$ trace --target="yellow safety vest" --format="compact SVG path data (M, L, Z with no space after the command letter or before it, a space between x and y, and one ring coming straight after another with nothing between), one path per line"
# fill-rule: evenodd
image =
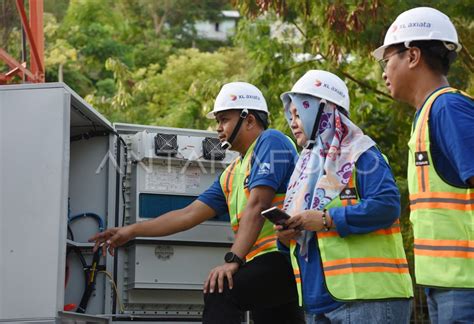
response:
M434 287L459 288L474 288L474 188L459 188L446 183L438 174L434 167L430 149L430 138L428 121L432 105L437 97L445 93L459 92L458 90L448 87L436 91L427 99L422 108L408 144L409 148L408 179L411 212L410 219L413 225L414 235L415 274L417 284Z
M408 298L413 296L413 287L405 254L398 219L392 226L366 234L353 234L342 239L335 229L325 232L321 231L316 233L326 285L329 292L333 299L341 301L372 300L395 298ZM354 170L347 187L340 194L328 204L327 209L355 204L359 202L355 181L356 171ZM290 249L291 259L301 303L302 305L301 277L296 252L296 242L291 240Z
M239 157L224 170L220 177L220 182L222 190L226 198L233 231L237 234L239 227L239 222L241 215L245 208L250 194L247 184L251 169L251 163L253 152L257 139L250 147L243 158ZM251 260L255 257L270 252L277 251L276 240L276 234L273 228L273 224L269 221L265 220L264 224L254 245L246 257L247 262ZM285 194L276 194L272 202L272 206L277 206L282 209Z

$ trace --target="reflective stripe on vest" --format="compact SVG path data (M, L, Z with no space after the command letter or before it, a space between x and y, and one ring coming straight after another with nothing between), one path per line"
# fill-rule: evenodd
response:
M250 192L246 183L251 171L251 166L253 151L258 138L249 148L243 159L239 157L231 164L227 167L220 177L220 182L222 190L226 198L233 232L237 234L239 227L239 222L242 214L246 206ZM255 243L246 257L247 262L251 260L255 257L270 252L277 251L276 240L276 234L273 228L273 224L266 219ZM282 207L285 194L276 194L272 202L272 206Z
M341 259L333 261L327 261L323 263L324 272L326 277L342 274L362 272L386 272L405 273L409 273L408 264L405 258L396 259L377 257L379 258L353 258Z
M448 192L424 192L417 194L410 194L410 210L431 208L444 209L452 209L466 211L474 209L474 192L467 192L459 194L452 193Z
M440 256L445 257L468 258L474 258L474 241L448 240L437 240L419 239L415 239L414 246L415 254L420 255L439 257Z
M293 270L294 275L295 279L295 280L297 283L301 284L301 279L300 272L298 267L295 267Z
M474 288L474 188L458 188L446 183L438 174L434 167L430 149L429 118L432 106L437 97L446 93L454 93L460 91L447 87L434 92L426 101L421 109L416 125L412 129L412 135L409 142L408 184L410 195L410 206L411 212L410 219L413 225L414 235L415 275L417 284L434 287L457 288Z
M382 229L366 234L350 235L342 239L335 229L325 232L321 231L316 233L326 285L329 292L334 299L344 301L385 299L390 298L407 298L413 296L413 289L400 232L400 225L398 220L388 228ZM357 204L360 200L355 183L356 171L354 170L348 185L326 208L332 208ZM290 245L291 249L292 265L298 268L298 261L295 256L296 242L292 241ZM301 284L297 284L301 303ZM294 270L295 276L299 274L299 268Z

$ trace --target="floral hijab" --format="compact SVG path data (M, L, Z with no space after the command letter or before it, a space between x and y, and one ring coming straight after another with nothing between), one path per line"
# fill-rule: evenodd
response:
M284 204L284 210L291 215L297 214L305 210L323 210L328 203L338 196L348 183L356 162L362 153L375 145L374 141L369 137L347 117L338 110L336 105L327 102L321 115L319 126L312 148L304 148L300 155L288 186ZM295 94L290 94L288 98L284 103L285 115L290 125L291 121L290 105L293 103L303 124L303 130L308 139L312 135L318 110L320 106L320 99L309 95ZM314 234L313 232L304 231L298 240L300 247L300 255L308 260L307 254L309 241Z

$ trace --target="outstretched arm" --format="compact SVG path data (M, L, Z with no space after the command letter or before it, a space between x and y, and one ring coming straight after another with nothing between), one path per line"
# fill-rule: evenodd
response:
M88 240L95 243L94 252L101 246L102 246L104 256L108 248L110 255L114 255L114 249L126 243L130 240L136 237L156 237L169 235L189 229L215 216L215 212L211 207L198 200L196 200L186 207L178 210L174 210L148 221L141 222L122 227L116 227L108 229L105 231L97 234Z

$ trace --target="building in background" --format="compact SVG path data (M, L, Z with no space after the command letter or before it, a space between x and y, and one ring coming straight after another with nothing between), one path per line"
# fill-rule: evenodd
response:
M237 25L240 15L238 11L234 10L222 10L220 16L217 21L199 21L195 23L195 27L197 34L200 38L215 41L219 41L226 42L231 37L235 34Z

